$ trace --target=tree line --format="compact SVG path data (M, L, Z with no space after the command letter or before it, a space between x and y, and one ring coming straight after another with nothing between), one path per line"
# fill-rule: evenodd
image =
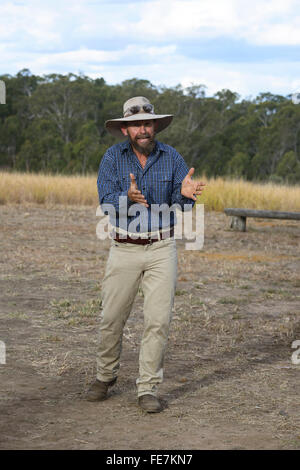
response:
M156 113L175 115L172 124L158 136L159 140L174 147L183 155L189 167L193 166L198 174L204 174L208 177L226 176L231 177L241 177L247 180L270 181L294 184L300 183L300 105L293 104L290 98L265 92L254 98L241 99L238 94L227 89L219 91L211 97L206 96L205 85L193 85L184 89L179 85L174 87L154 86L150 81L133 78L116 85L108 85L103 78L92 79L82 74L52 74L40 76L33 75L27 68L14 75L0 75L6 86L6 104L0 106L0 166L4 170L72 174L76 173L85 174L97 171L101 159L107 148L117 142L104 128L105 120L121 117L124 101L133 96L146 96L154 105Z

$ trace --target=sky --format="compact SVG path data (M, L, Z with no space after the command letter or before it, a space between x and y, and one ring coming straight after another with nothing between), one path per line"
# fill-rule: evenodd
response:
M210 96L223 89L229 89L246 98L254 97L263 91L285 96L300 91L300 0L50 0L32 0L16 1L0 0L0 73L13 75L25 68L38 75L80 73L93 78L103 77L108 84L115 84L131 78L148 79L153 85L171 87L181 84L184 88L194 84L206 85L206 95Z

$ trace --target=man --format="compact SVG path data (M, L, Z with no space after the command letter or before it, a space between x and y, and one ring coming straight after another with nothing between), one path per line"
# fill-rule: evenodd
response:
M163 364L175 292L177 265L176 243L173 236L175 220L173 211L168 218L158 212L159 205L165 204L167 208L174 204L179 205L181 209L192 208L196 200L196 196L201 194L204 184L192 182L193 168L189 170L181 156L171 147L155 140L156 134L164 129L171 123L173 115L156 115L150 102L145 97L134 97L125 102L123 109L125 117L106 121L106 129L113 135L120 138L128 137L127 141L113 146L107 150L100 164L97 184L100 204L106 212L110 206L115 216L113 237L102 288L103 308L99 334L99 344L97 356L97 379L92 385L86 398L91 401L104 400L107 396L108 388L116 382L121 351L123 330L140 284L144 295L144 331L140 349L139 364L139 376L137 380L138 403L145 412L160 412L163 406L157 396L158 386L163 380ZM126 204L124 209L121 203L124 199Z

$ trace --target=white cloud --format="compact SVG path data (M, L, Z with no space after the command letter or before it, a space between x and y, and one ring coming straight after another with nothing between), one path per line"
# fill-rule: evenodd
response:
M239 38L243 38L254 44L261 45L296 45L300 44L300 23L299 0L253 0L250 2L246 2L240 10L240 23L237 33ZM235 0L238 7L241 2Z
M47 5L40 6L34 2L22 3L6 2L1 5L1 16L0 39L13 41L17 40L24 41L28 41L31 43L31 47L35 45L42 46L50 44L58 44L61 40L61 33L57 28L58 13L55 9L47 7Z
M1 4L0 49L0 73L15 73L24 68L28 68L35 74L82 72L93 77L103 76L108 83L119 83L125 79L136 77L148 79L157 85L163 84L170 86L180 83L186 86L193 82L206 84L209 95L223 88L229 88L245 96L267 90L275 93L288 94L299 86L300 67L299 62L273 60L253 63L253 51L260 51L260 46L300 45L300 27L299 0L211 0L173 0L125 1L47 0L30 0L19 2L4 0ZM191 59L183 43L194 44L193 55L197 56L197 46L203 47L204 41L220 39L218 57L222 56L222 41L225 37L235 41L243 40L251 44L252 62L237 62L240 52L233 59L227 50L220 63L212 56L210 60Z
M62 70L66 73L71 72L77 72L83 69L86 73L103 70L104 64L112 64L114 68L118 63L123 63L122 67L127 68L129 62L133 62L137 64L140 72L144 69L145 64L155 62L159 64L162 62L166 63L173 56L176 51L176 46L172 45L161 47L147 47L137 44L131 44L123 49L110 51L93 49L81 48L79 50L55 53L19 52L11 54L11 50L14 46L12 45L8 48L0 44L0 50L1 58L4 63L9 64L9 68L14 67L17 72L24 68L29 68L33 73L40 74L52 73L53 71Z
M39 67L43 67L45 65L48 67L55 67L56 64L60 66L63 64L67 67L74 69L74 68L87 65L88 64L102 63L111 62L115 62L119 60L124 52L122 51L112 51L94 50L90 50L83 48L79 50L59 53L45 54L39 56L35 61L35 66Z
M268 45L300 45L300 23L299 0L238 0L155 0L144 2L135 2L131 0L119 3L111 2L88 2L84 0L57 0L47 1L29 0L20 4L6 0L1 6L1 23L0 39L24 36L38 45L53 43L62 45L69 35L77 36L79 40L119 38L129 42L138 39L148 42L171 41L190 38L200 39L207 38L229 37L235 39L244 39L253 44Z
M164 60L158 61L154 64L144 66L142 72L139 65L121 65L117 64L112 67L107 64L95 68L88 73L92 78L97 78L102 75L108 83L119 83L126 79L137 77L148 79L155 85L177 86L180 83L184 88L193 84L201 84L206 86L206 92L207 96L211 96L218 91L228 88L232 91L239 93L242 97L246 97L250 95L256 96L261 92L270 92L277 94L286 95L300 89L300 79L295 79L295 75L300 77L300 63L296 65L288 62L280 63L274 65L257 63L253 64L224 63L187 59L183 57L174 56L166 63ZM85 69L85 73L89 72Z
M147 31L156 40L162 40L178 38L211 38L227 36L236 39L245 39L251 43L275 45L284 44L300 44L300 23L299 0L251 0L225 0L155 0L139 7L140 19L123 24L118 25L117 32L125 34L126 31L137 36L143 34Z
M164 39L178 37L202 37L200 36L212 37L216 35L229 34L233 27L236 27L238 20L234 6L232 1L216 0L188 0L184 1L172 0L155 0L144 5L139 6L140 19L137 21L129 21L129 25L118 25L118 31L124 33L127 31L139 35L147 33L151 37L157 39Z
M43 65L47 65L47 67L58 65L63 65L72 69L93 65L118 62L119 61L128 59L134 56L136 62L147 59L151 59L154 57L159 58L166 56L175 52L176 46L172 45L160 48L156 47L145 47L138 45L130 45L122 50L108 51L82 48L79 50L41 55L35 59L35 67L42 67Z

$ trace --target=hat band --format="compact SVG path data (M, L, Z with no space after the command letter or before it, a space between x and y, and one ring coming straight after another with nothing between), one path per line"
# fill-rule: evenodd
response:
M128 117L138 113L143 112L150 114L154 114L154 108L152 104L146 104L142 106L138 105L132 106L126 110L125 109L124 116L124 117Z

